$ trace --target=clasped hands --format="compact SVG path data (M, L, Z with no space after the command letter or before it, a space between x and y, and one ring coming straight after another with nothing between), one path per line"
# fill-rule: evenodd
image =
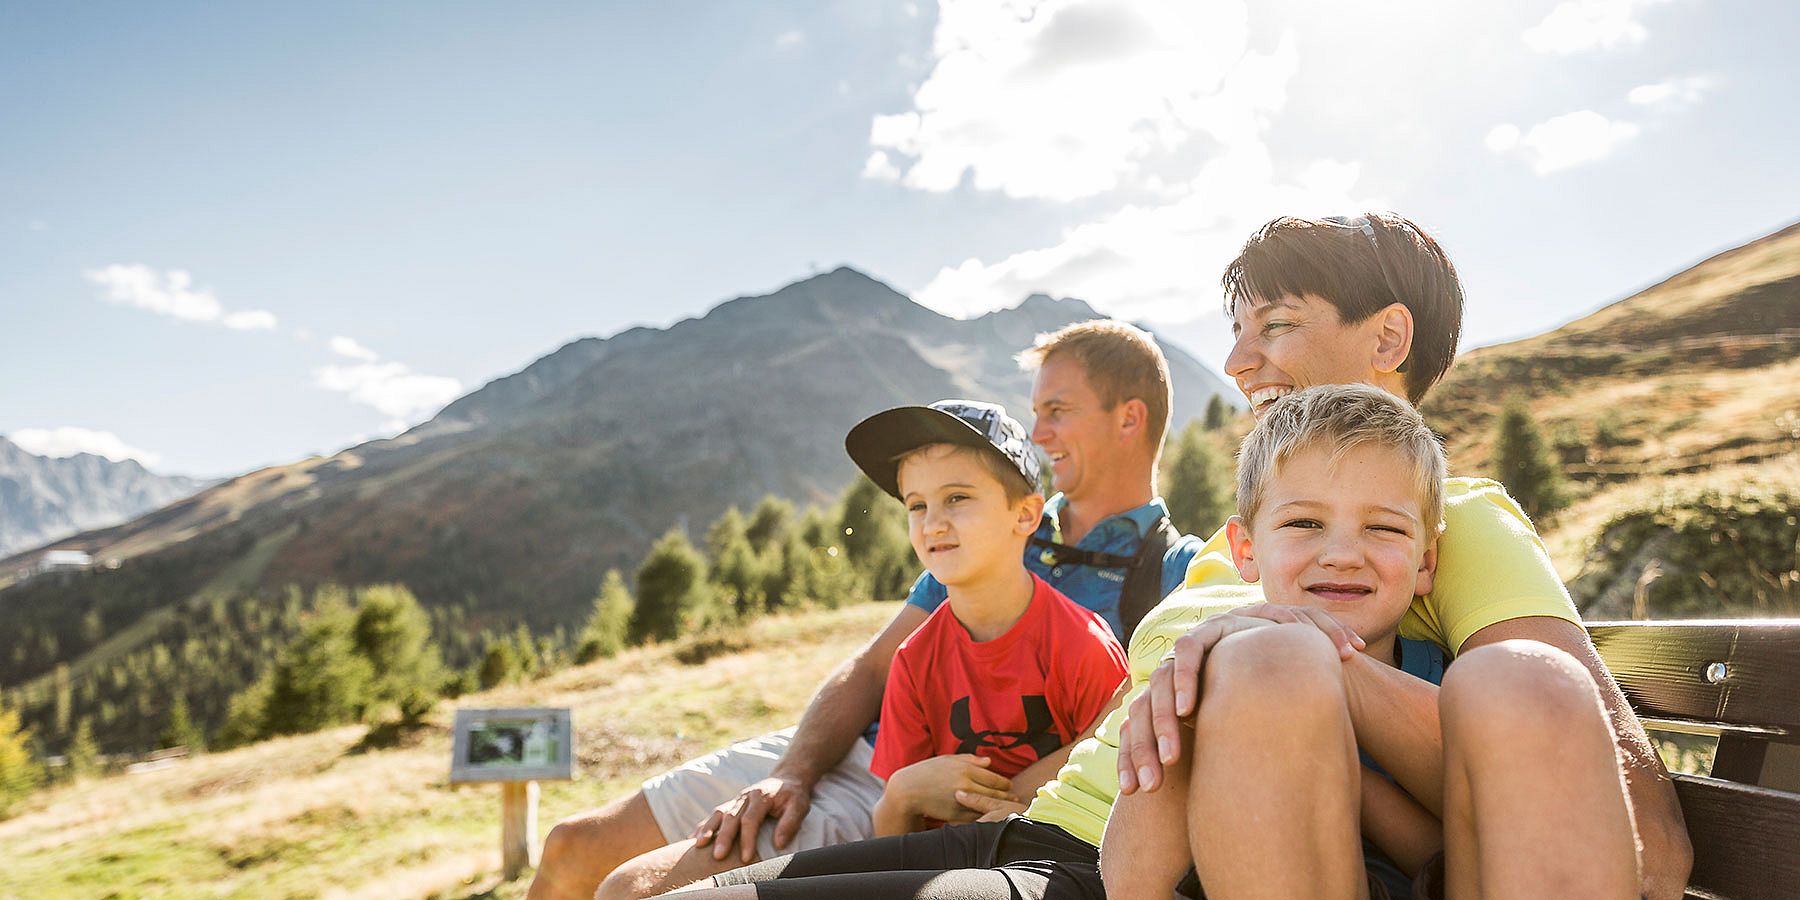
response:
M1182 719L1193 714L1198 704L1201 673L1207 653L1225 637L1236 632L1277 624L1304 623L1315 625L1331 639L1343 659L1348 659L1365 645L1362 638L1324 611L1314 608L1260 603L1209 617L1177 640L1150 677L1145 689L1132 700L1119 737L1118 772L1120 795L1155 790L1162 785L1163 768L1180 760Z

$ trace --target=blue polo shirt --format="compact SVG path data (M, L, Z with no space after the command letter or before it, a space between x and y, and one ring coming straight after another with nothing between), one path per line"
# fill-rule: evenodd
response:
M1047 552L1028 543L1025 551L1024 566L1078 604L1100 615L1120 638L1124 635L1119 596L1126 573L1124 569L1091 567L1073 563L1050 565ZM1163 499L1158 497L1143 506L1102 519L1075 546L1079 549L1126 557L1136 556L1146 533L1168 512ZM1182 585L1188 565L1205 543L1193 535L1181 535L1166 552L1162 565L1161 596L1165 597ZM927 572L920 575L906 601L930 614L948 598L946 588ZM1047 501L1044 516L1034 536L1054 541L1059 532L1057 517L1066 502L1060 492Z

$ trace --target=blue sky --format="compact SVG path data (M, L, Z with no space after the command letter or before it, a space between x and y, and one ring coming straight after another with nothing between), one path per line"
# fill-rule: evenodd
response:
M854 265L943 311L965 316L1017 302L1033 290L1085 298L1106 312L1154 323L1214 364L1227 347L1216 285L1218 269L1253 227L1272 215L1393 207L1442 237L1468 282L1470 346L1538 332L1800 217L1800 125L1791 113L1800 17L1793 3L1708 0L1542 0L1505 4L1299 0L1240 3L960 0L857 3L12 4L0 7L0 431L39 452L133 454L159 470L216 476L332 450L424 420L445 402L577 338L672 321L838 264Z

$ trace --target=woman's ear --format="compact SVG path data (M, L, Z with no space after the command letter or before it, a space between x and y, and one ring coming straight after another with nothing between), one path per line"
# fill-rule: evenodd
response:
M1248 525L1241 516L1233 515L1226 522L1226 539L1231 551L1233 561L1242 579L1247 583L1257 583L1260 579L1260 572L1256 559Z
M1371 324L1375 331L1375 354L1372 363L1376 371L1390 373L1402 370L1410 354L1414 335L1414 323L1411 311L1403 305L1396 302L1377 312Z

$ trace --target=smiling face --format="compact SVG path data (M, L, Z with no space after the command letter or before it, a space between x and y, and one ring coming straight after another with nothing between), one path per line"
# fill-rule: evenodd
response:
M1015 503L1009 503L1004 486L975 455L979 451L937 443L906 456L899 465L898 480L902 501L908 511L909 539L920 562L941 583L952 589L1003 577L1018 570L1025 540L1036 530L1042 510L1042 498L1032 493Z
M1315 385L1366 383L1405 397L1405 379L1398 371L1412 340L1410 313L1397 304L1354 325L1342 322L1337 307L1321 297L1310 295L1281 297L1258 303L1239 302L1233 309L1234 346L1225 363L1225 372L1232 377L1259 419L1278 398Z
M1084 489L1101 490L1107 469L1119 466L1123 454L1130 452L1130 440L1120 428L1123 404L1108 411L1098 393L1093 389L1079 360L1067 354L1051 354L1039 367L1033 386L1034 425L1030 437L1050 459L1055 489L1073 502L1082 499Z
M1329 450L1305 446L1279 465L1266 486L1265 500L1250 524L1235 515L1228 525L1228 539L1241 576L1248 582L1261 582L1264 598L1271 603L1322 608L1364 637L1368 653L1391 660L1394 630L1414 598L1431 590L1436 565L1435 528L1427 524L1417 474L1405 455L1382 445L1364 444L1348 451L1333 465Z

